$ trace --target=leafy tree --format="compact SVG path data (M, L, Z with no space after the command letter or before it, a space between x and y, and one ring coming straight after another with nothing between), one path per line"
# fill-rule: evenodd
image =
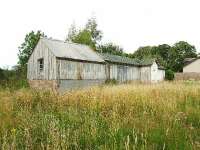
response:
M73 42L77 33L77 31L75 23L73 23L69 29L67 37L65 41L69 41Z
M192 57L197 57L196 51L195 47L186 42L182 41L175 43L172 47L167 44L157 45L159 46L152 46L154 47L149 46L141 47L131 55L128 56L140 59L151 58L156 58L158 63L168 69L170 69L175 72L181 72L183 68L184 60L185 58Z
M161 56L163 58L167 59L168 61L169 57L169 52L171 48L171 46L167 44L163 44L161 45L160 45L156 47L155 46L155 51L153 52L157 53L155 54Z
M96 48L98 44L98 43L102 38L102 32L99 30L97 28L98 24L97 26L96 18L92 17L93 18L89 19L84 28L82 29L77 30L75 25L73 24L69 30L67 39L66 40L66 41L70 41L76 43L83 44L87 45L96 50Z
M70 36L70 41L75 43L84 44L89 46L94 49L96 49L96 47L95 43L92 39L91 32L90 32L87 30L81 30L77 32L74 34L74 32L72 36L72 34L68 36Z
M102 31L98 30L97 27L98 26L96 20L96 19L97 18L93 17L89 19L85 27L85 29L91 33L92 39L95 44L97 44L97 42L101 41L102 37Z
M184 59L190 57L190 58L197 57L196 50L196 48L188 43L183 41L182 41L175 43L171 48L169 53L169 57L170 57L168 64L169 62L169 69L170 67L173 71L177 72L181 72L183 68L184 63Z
M100 45L98 46L97 51L103 53L107 53L116 55L120 55L120 56L124 54L123 50L124 49L112 43L106 43L108 44Z
M180 41L176 43L175 43L173 47L178 51L180 55L186 58L186 57L188 58L191 57L189 58L197 57L196 50L195 46L191 45L188 43L184 41Z
M154 57L152 51L152 47L150 46L147 46L143 47L139 47L138 50L135 51L131 57L140 59L151 58L149 57Z
M33 31L32 31L25 36L25 40L21 45L19 48L18 59L19 59L18 63L21 67L25 67L26 69L26 65L31 54L32 54L33 50L37 44L41 36L45 36L43 35L45 34L40 31L37 31L36 33Z

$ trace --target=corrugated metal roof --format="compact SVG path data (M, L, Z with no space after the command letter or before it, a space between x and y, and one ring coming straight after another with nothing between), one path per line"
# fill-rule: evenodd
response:
M62 58L66 58L70 59L87 61L96 62L103 62L108 61L108 62L125 64L139 66L145 66L152 65L155 60L153 59L144 59L146 60L133 59L126 57L115 55L110 54L106 53L97 53L90 48L90 47L85 45L67 42L62 41L58 40L45 38L44 37L40 39L44 42L44 43L52 52L56 57Z
M56 57L65 58L80 60L96 62L104 62L104 60L95 52L88 46L79 44L71 43L58 40L43 38L40 39L44 42L44 43L52 52Z
M101 55L105 61L108 61L114 63L118 63L131 65L140 66L145 66L152 65L155 60L153 59L144 59L146 60L132 59L127 57L114 55L106 53L99 53L100 57Z

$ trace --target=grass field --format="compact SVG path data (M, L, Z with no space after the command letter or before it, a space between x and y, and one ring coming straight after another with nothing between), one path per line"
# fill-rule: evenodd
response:
M95 87L90 89L81 90L69 92L64 95L59 95L49 92L36 91L28 89L13 90L5 89L0 89L0 149L74 149L102 149L106 150L113 149L135 149L139 150L143 149L152 150L156 149L163 150L181 150L200 149L200 83L182 82L173 82L171 83L163 83L151 85L137 84L133 84L110 86Z

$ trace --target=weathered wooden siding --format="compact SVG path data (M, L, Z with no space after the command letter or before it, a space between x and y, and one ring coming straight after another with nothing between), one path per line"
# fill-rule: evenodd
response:
M139 68L134 66L118 65L114 64L110 64L110 79L114 79L124 82L124 81L135 80L139 80L140 78L140 70Z
M89 79L90 80L102 79L106 79L106 69L105 64L100 64L94 63L73 61L61 59L58 59L57 62L57 69L58 79L64 80L67 79L67 80L71 79L75 80L76 79L81 80L79 79L85 80Z
M147 66L145 67L141 67L140 70L140 81L145 82L151 82L151 66Z
M127 80L139 80L140 78L140 68L134 66L130 66L128 67Z
M28 67L27 78L30 80L55 80L56 78L56 58L53 54L44 43L40 40L37 45L29 59L28 63ZM43 58L44 60L44 69L41 73L39 70L38 59L40 59Z
M117 69L117 65L113 64L110 64L110 79L114 79L117 80L117 73L118 73Z

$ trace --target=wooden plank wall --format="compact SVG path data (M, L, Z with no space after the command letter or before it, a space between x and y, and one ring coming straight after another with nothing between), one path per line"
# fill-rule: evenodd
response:
M27 78L30 80L40 79L45 80L55 80L56 78L56 58L50 50L45 45L42 41L43 40L40 40L37 45L29 59L28 63ZM44 60L44 70L41 72L40 73L39 68L38 59L40 59L43 58Z
M124 77L126 76L126 79L123 79L123 81L126 80L124 81L131 80L139 80L140 78L140 69L139 67L131 66L122 65L110 64L110 79L114 79L118 80L118 78L119 74L118 76L119 71L118 73L119 66L125 67L127 68L123 70L125 71L126 70L128 71L123 73L125 74Z
M140 70L140 81L145 82L151 82L151 66L146 66L148 67L141 67Z
M66 79L96 79L106 79L106 66L105 64L101 64L85 62L79 62L67 60L58 59L57 62L57 69L59 73L59 79L65 80Z

